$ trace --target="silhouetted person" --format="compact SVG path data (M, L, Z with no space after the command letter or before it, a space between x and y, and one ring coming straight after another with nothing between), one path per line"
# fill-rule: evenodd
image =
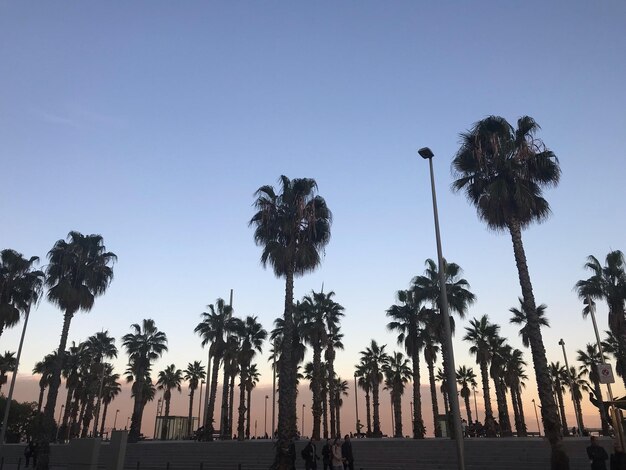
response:
M618 444L615 444L614 449L614 453L610 457L610 470L626 470L626 453L622 450L620 448Z
M590 440L591 445L587 447L587 454L590 460L591 466L591 470L607 470L606 461L609 457L605 449L599 445L598 445L596 437L592 436Z
M342 452L342 456L344 460L343 466L344 470L354 470L354 458L353 453L352 446L349 435L345 435L344 442L341 447Z
M317 461L319 458L316 453L316 447L314 443L312 438L309 441L302 451L302 456L305 462L305 470L317 470Z
M29 466L30 460L32 457L33 461L33 466L36 467L37 463L38 446L34 441L30 440L27 445L24 451L25 461L25 467Z
M331 450L331 460L332 470L343 470L343 459L341 443L338 436L334 441Z
M329 439L328 440L327 438L326 443L323 447L321 452L322 454L323 470L331 470L331 460L332 448L331 443Z

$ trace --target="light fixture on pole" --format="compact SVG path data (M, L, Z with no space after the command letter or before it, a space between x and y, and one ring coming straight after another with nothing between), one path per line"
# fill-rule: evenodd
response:
M581 417L580 417L573 386L573 378L570 370L566 353L564 340L562 338L558 341L560 346L561 344L563 353L567 374L572 400L574 408L575 414L578 430L577 434L582 437Z
M442 351L445 357L447 365L445 372L447 377L448 395L450 398L450 409L453 419L453 425L457 456L457 465L459 470L465 470L463 434L458 399L457 383L456 381L454 355L452 343L451 328L448 307L444 260L441 241L435 185L433 166L432 161L435 155L429 147L423 147L417 151L421 157L429 161L429 165L435 232L437 249L440 292L440 306L444 331L444 336L442 346L445 346Z
M116 430L116 423L118 415L120 410L118 409L117 408L114 418L113 430Z
M537 427L539 435L540 437L541 435L541 431L539 423L537 408L537 406L535 400L536 399L532 399L533 407L534 405L534 410L536 418L537 423Z

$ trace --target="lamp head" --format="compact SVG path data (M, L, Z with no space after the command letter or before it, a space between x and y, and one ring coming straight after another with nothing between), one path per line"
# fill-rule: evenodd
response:
M558 344L562 346L564 346L564 344L565 344L563 339L560 339Z
M429 147L423 147L418 150L418 154L423 158L426 159L431 159L434 157L434 153L432 151Z

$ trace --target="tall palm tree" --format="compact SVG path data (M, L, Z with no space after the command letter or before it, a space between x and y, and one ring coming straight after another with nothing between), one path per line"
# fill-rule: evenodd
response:
M127 382L133 382L132 391L134 402L129 435L129 442L138 442L140 433L144 408L150 396L143 396L146 391L149 395L152 390L152 383L150 375L152 363L162 356L162 354L168 350L166 333L158 330L153 319L144 319L141 325L137 324L130 325L132 332L122 336L122 344L126 350L129 357L127 372Z
M553 152L546 148L542 141L536 136L540 126L527 115L519 119L515 128L500 116L490 116L474 124L472 129L461 135L461 145L452 163L452 168L456 178L453 184L454 191L464 191L470 202L477 208L478 216L494 231L508 230L511 236L523 301L528 319L528 335L531 348L545 431L552 448L552 467L569 467L569 459L562 446L562 440L546 357L527 260L522 240L522 231L532 223L544 221L550 214L549 204L543 196L543 188L558 185L561 173L559 163Z
M246 385L249 379L248 374L251 363L257 352L261 354L263 343L268 336L267 332L258 321L257 316L247 316L238 329L238 333L241 343L239 350L238 358L240 373L240 381L239 386L240 390L238 414L238 421L237 434L238 440L243 441L245 436L246 399Z
M434 312L427 317L425 328L421 329L419 341L424 345L424 358L427 366L430 388L432 411L433 415L434 433L434 437L441 437L442 433L438 418L439 412L437 394L437 388L435 374L435 365L440 348L437 335L435 321L436 323L438 315Z
M348 396L348 392L349 388L347 381L336 375L334 382L336 413L335 411L336 421L336 435L341 437L341 420L340 416L341 408L343 405L343 396Z
M206 374L204 366L202 366L200 361L195 361L192 363L188 363L187 368L183 371L185 380L189 383L189 402L188 419L187 436L191 436L192 432L193 410L194 396L200 382L206 378Z
M57 360L51 377L47 400L44 411L45 438L40 450L41 454L40 467L47 469L49 465L49 442L54 436L54 414L61 377L61 373L71 321L75 313L82 310L87 312L91 310L97 297L105 293L113 279L113 264L117 258L115 254L106 250L102 236L98 235L84 235L76 231L70 231L67 240L58 240L48 254L49 263L46 270L46 284L49 288L47 296L49 301L58 306L64 313L62 331L57 353Z
M68 424L70 417L74 416L75 407L72 399L77 397L77 391L80 385L81 373L81 366L88 362L87 355L84 342L77 344L73 342L66 352L62 373L65 379L67 394L65 408L59 433L60 439L69 439L70 435L70 428Z
M110 359L117 358L118 351L113 337L109 336L108 331L101 331L89 337L86 342L85 347L93 362L96 369L100 369L99 373L97 400L94 413L94 419L93 436L97 437L98 423L103 389L105 377L104 359ZM84 429L88 429L89 421L84 425Z
M444 410L447 417L450 411L449 404L447 377L445 373L441 367L439 367L435 376L435 381L441 383L440 387L440 391L442 395L444 402Z
M471 413L470 396L471 394L470 387L476 387L476 376L472 368L468 368L465 366L460 366L457 371L456 374L457 383L461 386L460 393L461 397L464 399L468 420L468 424L473 422Z
M397 291L397 299L401 305L394 305L389 308L385 314L393 320L387 324L387 330L398 332L397 340L399 344L403 344L407 355L411 358L412 368L413 400L414 406L412 419L413 425L413 439L424 439L425 429L422 416L421 393L420 361L419 356L423 345L420 339L420 331L425 320L424 319L427 313L427 309L414 299L412 291Z
M3 355L0 355L0 389L7 381L7 373L11 372L15 369L17 362L15 356L15 352L6 351Z
M557 363L551 362L549 366L550 373L553 381L553 389L557 399L558 406L560 411L559 413L561 420L561 424L564 435L569 436L569 430L565 414L563 394L566 385L568 381L567 372L566 368L557 361Z
M228 305L223 299L218 298L215 303L207 306L209 312L202 312L202 321L195 327L194 332L200 335L202 339L202 347L210 343L211 355L213 359L213 363L210 380L210 390L204 420L204 440L213 440L214 423L214 412L218 382L219 365L226 350L227 343L227 337L235 332L238 324L238 320L232 316L233 312L232 306Z
M222 401L220 427L220 437L222 440L231 439L232 435L233 395L234 385L231 388L231 380L234 384L234 379L238 373L238 353L240 346L240 340L235 334L233 329L233 333L227 337L226 344L223 353L223 376ZM235 322L241 322L237 318Z
M108 407L111 403L121 392L121 385L118 381L120 375L116 373L113 373L113 369L109 364L105 372L105 377L102 392L102 400L104 404L102 415L102 420L100 430L101 437L104 433L105 424L108 410Z
M54 372L54 368L58 355L56 351L45 356L42 361L35 363L32 373L41 375L39 382L40 390L37 407L37 413L40 412L42 407L45 389L50 385L51 378Z
M577 360L582 363L581 371L585 376L586 374L593 385L593 387L596 399L597 399L601 422L602 431L603 435L609 435L609 418L603 400L599 377L597 370L597 365L605 361L601 357L596 345L587 343L585 350L577 350Z
M511 395L511 399L513 406L516 431L518 437L523 437L527 435L522 399L522 389L525 385L523 381L527 379L524 368L527 364L523 359L523 354L521 350L514 348L506 355L503 373L504 383L510 389Z
M282 347L281 359L278 364L280 369L278 428L279 439L277 445L276 466L278 470L287 470L291 464L290 460L289 441L297 434L296 419L296 376L297 365L292 362L292 350L295 346L292 341L294 327L293 318L293 290L294 278L314 270L321 262L321 255L330 238L330 230L332 215L323 198L316 194L317 185L314 179L303 178L291 180L285 176L281 176L279 194L272 186L266 185L259 188L255 194L255 207L257 211L248 224L255 227L254 237L256 244L263 247L261 261L264 266L271 265L276 276L285 278L284 326L285 332Z
M490 374L494 384L494 389L496 393L500 431L501 436L508 437L512 436L512 432L511 427L506 394L507 388L504 382L506 365L512 350L511 346L507 345L505 339L498 336L490 337L491 359L490 368Z
M528 325L528 316L526 308L522 299L518 298L520 306L519 308L513 307L509 309L509 312L514 313L510 320L510 323L518 325L523 325L519 331L519 335L522 339L523 346L527 348L530 346L530 337L529 335L530 329ZM539 327L549 327L549 320L544 316L547 308L546 304L541 304L536 307L536 316Z
M609 328L617 340L617 351L614 353L617 359L616 364L617 371L626 386L626 261L621 250L610 251L606 256L604 267L597 258L591 255L587 257L585 268L591 271L591 277L585 280L579 280L574 287L582 300L605 300L609 308L608 320ZM594 304L585 306L582 317L586 317Z
M491 403L490 393L488 368L491 360L491 352L490 341L492 337L498 336L499 326L489 322L487 315L483 315L480 319L473 318L470 322L470 327L465 327L466 333L463 340L471 343L470 351L476 358L476 363L480 366L485 412L485 430L488 437L495 437L496 433L495 425Z
M157 390L164 390L163 399L164 397L165 407L164 418L162 426L161 437L162 441L167 439L169 425L169 420L168 420L170 411L171 393L173 389L177 390L180 394L181 390L181 384L183 380L183 374L182 370L176 368L176 367L173 363L158 373Z
M250 439L251 415L251 405L252 391L256 386L259 382L260 378L260 373L256 364L251 364L248 369L247 377L245 385L247 396L246 434L246 439Z
M44 273L33 268L39 261L39 257L24 258L22 254L12 249L5 249L0 252L0 337L6 328L10 328L19 323L20 315L25 315L31 304L38 300L44 280Z
M385 375L387 387L391 390L391 395L392 399L395 425L394 433L394 437L403 438L402 423L402 419L401 400L405 386L412 376L412 372L409 366L409 360L405 358L403 354L399 352L395 352L388 356L382 366L382 370Z
M385 350L386 345L379 345L375 340L371 340L370 344L365 350L360 352L362 360L368 366L371 383L373 416L373 427L372 436L379 438L383 436L380 427L379 394L380 384L383 378L381 369L387 357Z

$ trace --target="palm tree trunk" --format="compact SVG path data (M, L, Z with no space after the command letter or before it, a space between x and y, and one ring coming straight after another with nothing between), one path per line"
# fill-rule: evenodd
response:
M67 431L67 439L69 440L77 435L76 428L76 424L78 419L79 407L79 403L78 392L79 391L75 390L73 400L71 404L71 418L69 421Z
M105 401L103 410L102 417L101 425L99 433L102 438L103 432L104 434L105 422L109 403Z
M77 437L81 435L82 425L84 418L86 407L88 397L85 397L81 402L79 417L77 423L77 427L76 431Z
M44 395L45 389L45 385L40 385L40 391L38 401L37 409L37 413L38 415L41 411L41 407L42 409Z
M228 420L230 415L228 407L229 407L229 382L230 374L229 369L230 367L225 358L223 366L223 383L222 398L221 409L220 432L220 438L223 440L227 438L229 433L228 424ZM215 375L215 367L213 372Z
M279 394L280 398L278 409L278 437L276 448L275 466L277 470L290 470L292 466L290 451L290 440L295 437L297 431L296 424L296 383L297 383L293 361L293 342L295 326L293 322L293 291L294 285L293 264L287 270L285 277L284 327L279 364Z
M551 445L552 450L551 463L553 469L569 469L569 459L562 445L562 437L556 415L556 406L551 391L551 380L538 317L536 311L536 304L522 240L520 222L514 219L510 221L509 226L522 294L524 307L527 313L528 339L530 343L539 397L541 404L541 412L546 436Z
M328 377L327 379L328 383L328 392L330 416L330 428L331 438L338 437L336 423L336 399L335 384L334 361L334 350L331 339L327 347L326 354Z
M190 438L192 434L193 409L193 406L195 389L190 387L189 398L188 420L187 433L187 437Z
M483 394L485 410L485 423L484 423L486 435L488 437L496 437L496 432L495 425L491 403L491 399L489 389L489 380L487 362L481 359L480 363L482 386L483 384Z
M207 441L212 441L214 432L214 423L215 404L217 391L220 356L219 352L216 350L213 360L213 368L211 372L212 375L210 385L209 400L207 406L204 424L204 435L203 439ZM222 404L222 410L224 405ZM220 425L222 428L223 424Z
M379 399L379 384L377 376L378 376L378 371L374 371L375 378L373 382L372 392L373 406L373 437L378 438L382 437L382 433L380 427Z
M87 401L85 412L83 416L82 425L81 438L85 438L88 437L89 429L91 421L94 415L94 401L95 397L91 396L88 396Z
M401 395L399 391L395 391L392 393L394 405L394 412L395 428L394 437L399 438L403 437L402 417L401 402Z
M339 392L337 392L336 399L335 398L336 408L336 435L341 438L341 425L340 414L341 404L339 396Z
M135 443L139 441L139 437L141 430L141 425L143 410L143 383L136 381L133 385L135 389L134 391L135 396L128 439L128 442Z
M69 439L68 428L68 423L70 415L70 409L72 401L74 390L72 387L67 387L67 395L65 405L65 410L63 414L62 423L60 428L59 437L61 441L67 436Z
M433 415L434 425L434 433L435 437L442 437L441 429L438 418L439 414L438 408L438 404L434 371L434 364L432 360L427 360L427 364L430 386L431 398Z
M322 391L322 414L323 418L322 421L323 431L323 435L324 439L329 439L328 428L328 421L327 398L327 391L325 386Z
M320 440L320 428L322 411L321 400L321 344L315 343L313 350L313 362L312 391L313 395L312 408L312 417L313 421L312 432L312 439L316 440Z
M251 394L252 390L251 388L247 390L247 403L246 430L246 439L250 439L251 425Z
M424 437L425 431L422 414L421 406L421 392L420 388L421 384L421 380L419 366L419 351L415 350L411 356L412 364L413 403L414 405L412 418L413 422L412 430L414 439L423 439Z
M239 396L238 419L237 433L237 437L239 441L244 441L245 437L245 417L246 413L245 392L246 372L247 368L246 364L242 363L241 365L240 380L239 386L240 390Z
M236 373L236 369L234 367L230 377L229 392L229 405L228 407L230 415L228 421L228 434L227 438L231 440L233 435L234 413L234 394Z
M370 394L369 390L366 390L366 409L367 431L367 437L371 437L372 433L371 420L371 411Z
M558 404L560 412L561 422L562 429L565 436L569 436L569 431L565 414L563 396L561 387L559 383L555 383L555 387L556 391Z
M523 402L520 384L517 384L516 389L516 395L518 398L518 410L522 431L524 436L527 436L527 427L525 423L525 419L523 407Z
M510 392L511 390L511 399L513 408L514 416L514 421L516 433L517 437L521 437L523 432L522 430L519 412L518 399L516 392L515 387L511 387Z
M445 387L443 383L440 389L443 397L444 403L444 410L446 415L449 415L449 410L450 412L449 406L448 395L446 387Z
M512 436L511 426L506 397L504 386L500 378L496 376L494 379L494 383L496 394L500 427L501 437L508 437Z
M598 401L598 405L601 421L602 433L605 437L610 435L609 428L609 420L608 416L607 411L604 405L600 384L598 380L594 380L593 383L595 394Z
M170 411L170 404L171 396L168 389L164 395L165 407L165 412L163 417L161 435L161 440L167 440L168 435L169 421L168 419Z

